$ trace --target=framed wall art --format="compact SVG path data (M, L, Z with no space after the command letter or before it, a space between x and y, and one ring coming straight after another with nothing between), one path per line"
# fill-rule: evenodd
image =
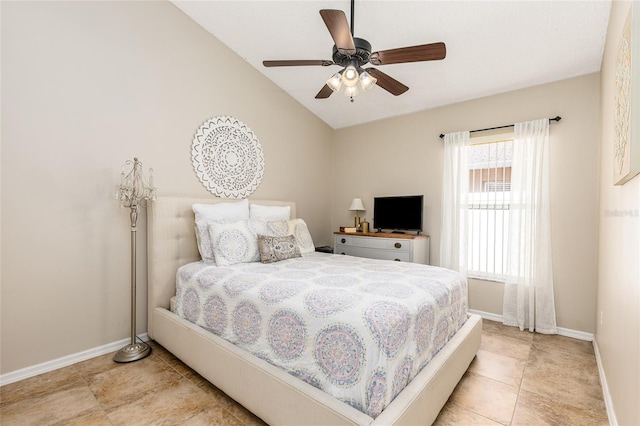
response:
M615 110L614 125L615 129L613 153L613 181L614 185L623 185L640 173L640 7L632 1L631 6L619 39L615 75Z
M258 139L251 129L241 121L235 118L227 116L218 116L205 121L198 129L192 143L191 155L193 168L198 178L208 191L219 197L240 199L248 197L259 185L264 172L264 158L262 148Z

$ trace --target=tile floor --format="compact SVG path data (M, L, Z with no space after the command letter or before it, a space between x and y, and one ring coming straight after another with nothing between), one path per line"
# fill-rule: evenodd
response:
M112 361L112 353L5 386L0 388L0 422L3 426L18 425L260 425L264 423L186 366L159 345L152 343L152 356L130 364L117 364ZM533 334L484 320L481 350L437 419L436 425L460 424L465 425L595 425L608 424L592 343L564 337Z

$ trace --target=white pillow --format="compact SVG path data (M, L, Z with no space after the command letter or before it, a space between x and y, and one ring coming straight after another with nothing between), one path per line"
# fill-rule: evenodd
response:
M279 236L294 235L300 249L300 252L304 254L314 252L315 248L313 241L306 224L303 219L291 219L293 220L281 221L274 221L268 222L269 231L274 235Z
M238 221L216 222L209 222L209 230L215 261L218 266L226 266L241 263L255 262L260 261L260 256L255 232L250 228L248 219Z
M257 239L257 235L271 235L271 233L270 229L268 225L269 222L262 220L256 220L250 219L249 222L249 227L251 231L255 234Z
M192 208L195 214L195 228L198 247L200 253L203 260L207 262L214 262L215 259L212 247L208 224L214 221L228 221L247 220L249 217L249 204L247 199L236 202L209 204L193 204Z
M271 221L275 221L290 220L290 206L270 206L255 204L251 204L249 208L250 208L250 219L258 220Z

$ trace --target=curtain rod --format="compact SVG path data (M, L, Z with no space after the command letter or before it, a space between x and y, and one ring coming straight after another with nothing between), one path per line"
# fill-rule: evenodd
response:
M511 125L506 125L488 128L483 129L471 130L470 133L480 132L499 129L513 127L516 125L514 124L509 124ZM550 122L553 121L559 122L561 119L560 115L549 119ZM441 139L445 137L444 133L439 135Z

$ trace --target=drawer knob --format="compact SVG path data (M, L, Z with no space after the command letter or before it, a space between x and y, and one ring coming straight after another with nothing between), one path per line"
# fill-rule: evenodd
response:
M395 249L396 248L398 248L398 249L402 247L401 243L397 242L394 244Z
M395 259L393 260L399 262L402 260L397 258Z
M346 239L344 238L342 238L341 241L341 243L344 243L342 244L346 243Z

